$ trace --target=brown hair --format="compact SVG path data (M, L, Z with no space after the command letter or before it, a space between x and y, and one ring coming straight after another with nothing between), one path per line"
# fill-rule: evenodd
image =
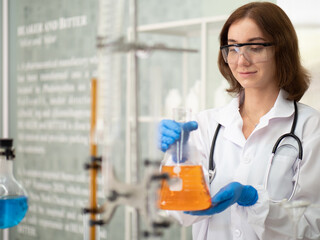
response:
M289 94L287 99L299 101L309 86L310 80L310 76L306 69L301 64L297 36L294 28L290 20L286 14L281 8L274 4L269 2L253 2L242 6L233 12L225 23L220 34L220 46L227 45L228 43L228 32L231 25L236 21L245 18L249 18L255 21L264 34L270 39L270 42L274 43L275 49L276 73L279 88L286 90ZM230 86L226 92L239 94L242 88L238 82L234 77L228 65L224 60L220 50L218 61L218 65L221 73L228 81Z

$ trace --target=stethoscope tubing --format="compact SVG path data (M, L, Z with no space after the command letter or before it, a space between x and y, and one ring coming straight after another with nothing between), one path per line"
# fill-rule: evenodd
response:
M301 141L295 134L291 133L286 133L279 137L274 146L272 152L272 154L276 154L275 153L280 143L283 139L287 137L291 137L295 139L298 144L299 151L298 154L299 152L298 158L301 159L302 159L303 154L303 150Z
M274 145L272 151L267 169L264 183L265 182L264 186L265 190L267 190L269 179L271 167L277 150L280 144L285 138L290 137L294 139L297 143L299 148L297 162L298 160L297 167L297 174L293 189L291 194L289 198L287 199L279 200L275 200L269 199L273 202L281 202L285 200L290 201L293 197L296 191L297 185L299 179L300 171L300 167L303 155L303 149L301 141L298 136L297 137L294 133L298 118L298 113L297 104L295 100L294 103L294 117L291 129L289 133L284 134L278 138L278 139ZM215 132L211 146L210 152L209 171L208 169L209 175L209 183L211 184L216 174L216 170L214 158L213 159L214 154L214 150L218 134L220 130L222 124L218 124Z
M296 160L298 161L297 166L297 174L295 183L293 189L289 198L288 199L284 199L280 200L270 199L271 201L275 203L279 203L285 201L290 201L293 197L295 194L297 186L298 180L299 182L300 170L300 165L302 160L303 159L299 158ZM266 173L266 177L264 183L265 181L264 188L266 190L267 190L269 179L270 172L271 168L275 153L272 153L270 157L270 159Z

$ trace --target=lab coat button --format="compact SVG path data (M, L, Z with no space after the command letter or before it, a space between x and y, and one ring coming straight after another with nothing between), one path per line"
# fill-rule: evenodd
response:
M250 163L251 161L251 157L247 156L245 158L244 156L243 162L246 163Z
M239 238L241 235L241 231L238 229L237 228L234 232L235 237Z

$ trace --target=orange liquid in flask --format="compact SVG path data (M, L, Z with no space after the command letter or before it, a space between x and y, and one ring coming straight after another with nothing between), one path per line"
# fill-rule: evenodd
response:
M205 181L203 176L202 167L198 165L183 165L179 166L162 166L162 173L166 173L173 179L168 181L173 181L173 185L169 185L167 180L162 181L160 193L160 199L158 204L160 209L171 210L179 210L186 211L201 210L209 208L211 205L211 199L208 188Z

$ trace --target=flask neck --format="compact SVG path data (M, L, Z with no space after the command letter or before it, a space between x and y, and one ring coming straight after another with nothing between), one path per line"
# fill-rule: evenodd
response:
M13 175L13 161L11 160L7 160L6 157L2 157L1 155L0 160L0 173L3 177L3 175L7 175L8 176Z

